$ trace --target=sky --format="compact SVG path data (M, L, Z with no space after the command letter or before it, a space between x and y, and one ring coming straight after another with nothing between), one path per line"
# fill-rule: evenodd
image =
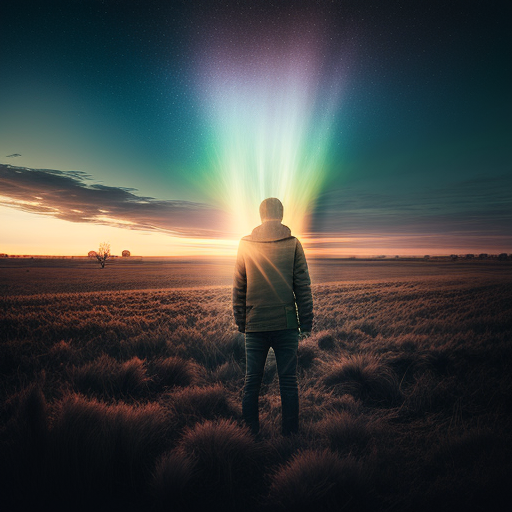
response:
M323 256L452 254L512 252L512 35L511 5L504 1L243 1L160 1L92 0L42 1L5 0L0 10L0 253L83 255L108 240L115 255L128 248L133 254L151 256L234 254L239 239L259 223L258 204L266 197L279 197L284 205L284 221L304 243L307 254Z

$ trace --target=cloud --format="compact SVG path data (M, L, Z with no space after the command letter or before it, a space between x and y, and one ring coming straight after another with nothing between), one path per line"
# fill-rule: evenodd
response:
M15 154L7 155L6 158L10 158L21 157L22 155L17 153L13 153Z
M342 190L329 191L319 198L311 219L311 231L318 235L329 236L334 233L346 236L355 235L380 236L384 234L406 236L412 239L438 236L469 237L485 239L492 237L498 239L512 236L512 176L491 177L483 177L456 182L442 186L418 190L385 192L377 190L368 184L348 187Z
M428 189L387 192L368 183L339 190L331 190L320 196L311 218L310 233L306 235L308 248L329 251L346 251L356 248L371 250L423 247L462 249L466 247L503 247L509 250L512 233L512 177L504 176L467 180ZM234 236L225 228L229 222L228 214L210 205L185 201L163 200L138 195L135 189L102 185L94 182L91 176L81 171L62 171L43 169L31 169L0 164L0 205L74 222L86 222L144 231L161 232L184 237L214 239Z
M217 238L226 236L227 215L222 211L206 204L174 200L161 200L137 195L135 189L109 186L93 183L90 175L81 171L63 171L43 169L32 169L0 164L0 205L19 209L26 212L35 213L73 222L86 222L138 230L157 231L185 237Z

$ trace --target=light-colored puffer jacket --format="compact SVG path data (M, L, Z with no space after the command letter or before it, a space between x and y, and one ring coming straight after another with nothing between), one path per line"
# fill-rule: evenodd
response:
M300 327L301 331L311 331L313 318L313 304L311 292L311 283L305 256L300 241L291 235L290 229L277 220L267 220L253 230L252 234L241 239L239 246L235 268L233 284L233 309L236 323L240 332L255 332L281 330Z

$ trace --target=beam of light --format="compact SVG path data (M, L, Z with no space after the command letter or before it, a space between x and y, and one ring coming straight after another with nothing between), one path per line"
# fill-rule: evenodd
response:
M274 294L278 301L280 296L276 289L275 283L279 282L281 287L287 289L290 294L293 294L293 290L289 283L291 281L286 278L275 264L262 248L261 244L255 244L245 249L245 256L252 261L257 270L265 280L274 293Z
M206 124L208 128L205 169L199 176L200 184L219 206L232 214L233 224L229 230L237 236L246 234L260 222L258 209L261 201L268 197L278 197L284 205L284 223L291 228L293 234L299 235L307 230L306 219L325 183L329 165L328 154L335 137L334 122L339 105L341 85L338 68L328 68L324 59L325 45L319 35L311 36L310 31L297 34L285 43L273 47L263 44L241 50L235 45L224 45L211 52L201 64L201 91Z

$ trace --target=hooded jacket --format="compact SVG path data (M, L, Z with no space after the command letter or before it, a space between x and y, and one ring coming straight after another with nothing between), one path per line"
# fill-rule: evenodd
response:
M242 238L239 245L233 281L233 311L239 332L255 332L281 330L301 327L301 331L311 331L313 318L313 304L311 290L311 283L304 251L299 240L291 235L290 229L277 220L266 220L252 231L251 235Z

